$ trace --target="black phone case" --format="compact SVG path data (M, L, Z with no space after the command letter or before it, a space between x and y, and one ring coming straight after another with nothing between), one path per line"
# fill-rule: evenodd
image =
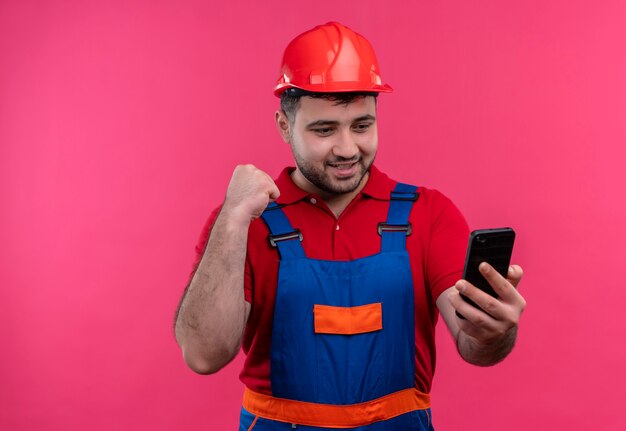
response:
M479 271L478 268L481 262L487 262L506 279L511 258L515 236L514 230L510 228L499 228L497 229L486 229L476 230L471 233L466 258L463 278L478 288L494 297L498 297L496 293ZM465 301L478 308L479 308L473 301L463 295L461 295ZM458 316L462 318L461 314L457 313Z

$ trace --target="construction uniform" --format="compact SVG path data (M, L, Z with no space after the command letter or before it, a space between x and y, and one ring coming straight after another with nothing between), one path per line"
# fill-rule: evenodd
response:
M439 294L460 278L468 232L464 219L449 200L437 191L398 184L373 166L367 184L337 219L319 197L299 189L291 180L287 168L276 181L282 196L250 225L244 294L252 309L244 335L243 350L247 355L241 378L246 387L240 425L240 430L287 429L431 430L429 392L435 365L434 328L438 314L434 303ZM208 229L198 246L200 259Z

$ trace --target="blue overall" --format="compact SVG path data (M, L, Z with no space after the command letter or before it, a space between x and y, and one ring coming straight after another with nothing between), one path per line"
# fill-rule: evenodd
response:
M386 222L378 225L381 238L381 253L350 261L327 261L307 258L301 245L302 235L291 226L280 206L274 203L269 205L262 216L270 231L270 242L278 248L280 260L272 333L270 365L272 396L284 399L335 405L346 405L366 402L399 391L414 387L415 348L414 333L414 291L406 240L411 228L408 219L413 204L419 195L416 187L399 183L392 193ZM382 303L382 329L348 335L333 333L315 333L314 306L356 307ZM375 431L432 430L429 409L411 411L389 419L347 429L362 431ZM256 416L242 408L239 431L282 430L327 430L332 429L289 423ZM303 240L316 241L311 236Z

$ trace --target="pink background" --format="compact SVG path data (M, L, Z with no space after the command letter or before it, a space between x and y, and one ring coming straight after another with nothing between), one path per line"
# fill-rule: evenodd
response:
M473 228L512 225L519 234L514 258L527 272L520 289L528 300L517 348L505 363L486 370L466 365L457 356L448 333L440 326L438 367L433 389L434 419L438 430L622 429L626 357L623 272L625 235L626 87L626 4L622 1L478 1L398 2L368 0L296 2L116 1L2 1L0 5L0 277L0 430L126 430L235 429L242 387L237 378L240 358L214 377L197 376L185 367L173 336L172 318L190 269L195 242L207 215L221 200L234 165L250 161L275 176L291 159L271 120L278 101L271 93L283 48L293 36L317 24L336 19L366 35L376 47L384 78L396 91L379 99L380 150L377 165L398 179L441 189L458 204Z

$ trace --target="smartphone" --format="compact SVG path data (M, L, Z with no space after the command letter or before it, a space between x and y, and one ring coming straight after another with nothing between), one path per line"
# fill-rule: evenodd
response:
M473 231L470 235L466 257L463 278L478 288L494 297L498 297L496 293L480 272L478 268L481 262L488 262L496 271L506 278L511 258L515 236L515 231L511 228L498 228L496 229L483 229ZM480 308L470 299L461 294L461 296L464 300L474 306ZM465 319L462 315L457 312L458 318Z

